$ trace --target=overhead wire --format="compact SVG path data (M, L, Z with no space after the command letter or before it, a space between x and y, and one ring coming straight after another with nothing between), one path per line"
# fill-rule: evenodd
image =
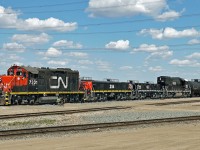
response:
M87 10L84 8L80 8L78 9L59 10L47 11L43 11L27 12L23 12L27 14L43 13L52 13L56 12L54 13L63 12L72 12L83 11ZM111 6L94 8L90 8L90 10L97 10L104 9L117 8L129 6L136 5L136 3L133 4L131 3L128 4L120 5ZM147 2L141 2L137 4L151 4L155 5L155 3L163 2L163 0L157 0L159 1ZM62 4L60 4L49 4L49 6L54 6L58 5L58 6ZM37 6L28 6L26 7L32 8L37 7ZM0 13L1 14L14 14L12 13L7 12L9 13L7 13L3 12L5 13ZM66 3L64 4L62 5L66 5L65 4L67 5L70 5L70 3ZM74 4L72 3L76 4L76 2L72 2L71 4ZM45 7L45 5L40 5L43 7ZM46 6L48 7L48 4ZM79 3L78 1L77 3ZM38 7L40 7L39 5ZM19 6L18 8L20 8Z
M144 22L153 21L156 19L152 18L148 18L144 19L136 19L132 20L118 21L108 22L94 23L82 24L76 25L79 27L85 27L94 26L113 25L124 24L131 23ZM191 14L187 14L179 16L179 18L188 17L193 17L200 16L200 13L195 13ZM41 29L49 29L60 28L64 26L57 26L55 27L44 27ZM9 26L5 27L0 27L0 29L15 29L18 27L12 27L14 26L10 27ZM175 18L173 17L167 17L166 19ZM36 27L33 29L37 29Z
M152 21L156 19L151 18L153 19L145 19L122 21L112 22L108 22L89 24L83 24L77 25L80 27L96 26L107 25L112 25L129 23L140 22ZM142 30L143 29L136 29L138 30L133 30L115 31L110 31L92 32L87 32L77 33L79 32L73 33L67 33L70 35L88 35L105 34L110 34L125 33L138 32ZM63 5L67 5L80 4L85 2L87 1L81 2L83 1L76 1L78 2L73 2L56 4L52 4L33 6L25 6L20 8L28 8L43 7L49 6L50 7ZM105 7L95 8L96 9L112 8L123 7L131 5L136 5L134 4L127 4L129 5L125 5ZM192 14L187 14L179 16L180 18L183 17L187 17L200 16L200 13L196 13ZM103 48L85 48L86 51L87 50L101 50L105 49L107 50L109 49ZM172 46L176 47L181 46L189 46L189 44L176 44L172 45L168 45L168 46ZM66 35L66 34L66 33L54 33L49 33L49 35ZM177 28L194 27L200 27L200 25L196 25L194 26L190 26L174 27ZM59 26L55 27L45 27L40 30L44 29L59 28ZM63 50L84 50L84 49L60 49ZM3 32L5 33L0 33L1 34L12 34L14 33L9 33ZM48 50L46 49L33 49L36 50ZM73 10L64 10L67 11L73 11ZM146 3L152 3L150 2L143 2ZM6 28L0 28L1 29L8 29ZM77 10L78 9L74 9L74 11ZM158 2L162 2L160 1L155 1ZM37 12L40 13L42 12ZM115 50L117 49L112 49ZM17 8L16 6L15 8ZM17 7L19 8L21 7ZM57 12L56 10L55 12ZM27 13L26 11L25 13ZM60 27L62 27L61 25ZM24 34L23 32L22 34Z
M80 1L76 1L64 3L59 3L51 4L39 5L25 6L11 7L14 9L23 9L26 8L24 9L28 8L26 9L33 8L48 7L62 6L71 5L81 4L84 3L89 2L89 0L84 0ZM163 2L163 0L156 0L158 1L148 2L139 2L139 4L148 4L153 3L154 4L158 2ZM115 5L117 6L112 6L110 7L115 7L120 5ZM107 7L101 7L104 8L109 8ZM102 0L98 0L100 1Z
M92 47L94 48L90 47L76 48L64 48L55 46L55 48L59 49L57 50L68 51L110 51L108 50L115 52L113 51L120 52L130 52L131 48L132 50L134 49L138 49L142 48L140 46L138 47L134 47L130 46L129 48L125 49L110 48L102 47ZM167 44L159 45L154 45L157 47L164 46L168 46L169 50L170 49L172 48L173 50L173 46L174 47L178 48L176 47L188 46L190 47L200 45L200 43L192 44L182 43L178 43L180 44L171 44L165 45ZM26 49L30 50L45 51L49 49L47 48L28 48ZM7 50L4 48L0 48L0 50ZM193 49L200 49L200 48L196 47ZM23 49L21 48L15 48L16 50L19 49Z
M126 33L130 33L139 32L145 28L140 28L142 29L127 30L123 30L111 31L107 31L91 32L75 32L71 33L73 32L61 33L48 33L48 35L66 35L64 36L69 35L89 35L104 34L115 34ZM190 25L184 26L171 26L170 28L180 29L191 28L200 28L200 24L198 25L194 25L188 26ZM15 34L19 35L26 34L30 34L30 30L29 32L16 33L8 32L0 32L0 35L10 35ZM163 29L163 30L168 27L163 27L159 29ZM35 34L39 35L36 33L35 32L37 31L34 31L33 35L37 35ZM154 27L150 28L153 29L157 29ZM148 30L148 28L145 29ZM39 33L41 33L40 31Z
M61 6L72 5L81 4L87 2L89 1L87 1L81 0L83 1L78 1L72 2L62 3L50 4L42 5L28 6L14 7L11 8L15 9L22 9L35 8L50 7Z
M82 27L95 26L110 25L115 25L122 24L131 23L144 22L153 21L156 19L154 18L146 18L144 19L138 19L130 20L120 21L108 22L94 23L84 24L80 24L77 26ZM200 16L200 13L194 13L190 14L180 15L179 18L188 17ZM12 27L6 26L8 27L0 27L0 29L15 29L18 27ZM41 29L48 29L55 28L64 27L62 26L58 26L56 27L44 27ZM81 3L81 1L77 2L71 2L65 4L68 4ZM123 5L119 6L111 6L111 9L113 7L122 7L120 6L124 7L126 5ZM170 19L175 17L168 17L165 19ZM158 0L160 1L153 1L156 2L162 2L162 0ZM153 3L151 2L140 2L143 3ZM101 7L104 8L110 8L110 7ZM56 5L62 5L60 4L53 4ZM128 4L126 6L130 5L132 4ZM42 5L40 6L44 6L46 5ZM36 30L38 29L36 28L35 28ZM29 7L31 7L30 5Z

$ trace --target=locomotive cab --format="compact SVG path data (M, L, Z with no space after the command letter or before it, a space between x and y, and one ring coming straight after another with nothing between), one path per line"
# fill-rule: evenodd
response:
M166 98L167 97L189 97L191 93L191 88L188 81L182 78L178 77L161 76L157 78L157 84L160 84L162 88L163 92Z

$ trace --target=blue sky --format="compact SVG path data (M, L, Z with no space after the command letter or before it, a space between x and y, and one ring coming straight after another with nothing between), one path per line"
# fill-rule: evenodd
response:
M199 48L200 40L200 33L199 29L200 25L200 12L199 10L200 0L112 0L56 0L58 1L36 0L32 1L28 0L1 0L0 5L0 67L0 74L6 73L7 68L14 64L35 66L36 67L65 67L80 71L80 76L90 77L101 80L107 78L119 79L121 81L131 80L148 81L156 81L157 76L163 75L174 76L178 76L187 79L199 78L200 56Z

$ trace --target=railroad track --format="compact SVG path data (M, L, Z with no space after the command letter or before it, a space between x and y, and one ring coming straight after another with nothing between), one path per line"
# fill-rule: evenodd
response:
M190 101L182 101L168 102L160 103L146 104L149 105L161 106L168 105L172 105L183 104L187 104L185 103L189 104L187 103L193 103L200 102L200 100L192 100Z
M111 110L117 110L124 109L133 108L131 107L117 106L115 107L108 107L96 108L82 109L76 110L72 110L56 111L40 112L36 113L32 113L18 114L2 115L0 115L0 120L7 119L15 118L28 117L42 116L49 115L54 115L69 114L81 113L88 112L102 111Z
M137 121L119 122L106 123L90 124L77 125L59 126L50 127L34 128L26 129L8 130L0 131L0 138L11 137L27 135L41 134L50 133L63 132L82 131L90 130L103 129L108 129L120 127L135 126L140 125L144 125L148 124L148 125L152 124L171 123L180 122L191 121L195 121L200 120L200 116L187 116L189 117L185 117L167 118L160 119L142 120Z

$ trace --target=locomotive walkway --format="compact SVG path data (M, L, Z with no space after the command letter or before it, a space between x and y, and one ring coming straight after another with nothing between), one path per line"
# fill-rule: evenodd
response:
M119 122L106 123L88 124L76 125L60 126L48 127L36 128L24 129L8 130L0 131L0 138L14 137L19 136L40 134L51 133L69 132L80 131L88 131L86 130L94 131L103 129L107 129L118 128L134 126L141 125L150 125L168 123L174 123L185 122L196 121L200 120L200 116L187 116L189 117L184 117L166 118L160 119L142 120L137 121Z

